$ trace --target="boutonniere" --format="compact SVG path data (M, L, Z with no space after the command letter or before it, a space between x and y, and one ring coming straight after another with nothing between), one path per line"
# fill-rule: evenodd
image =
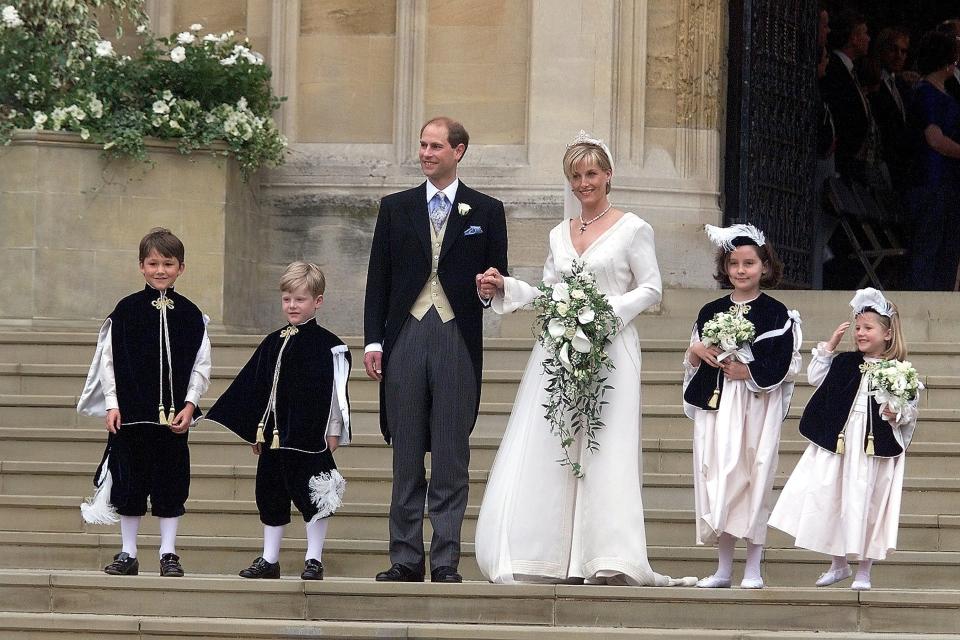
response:
M471 210L471 206L468 204L460 202L457 207L459 215L466 216Z

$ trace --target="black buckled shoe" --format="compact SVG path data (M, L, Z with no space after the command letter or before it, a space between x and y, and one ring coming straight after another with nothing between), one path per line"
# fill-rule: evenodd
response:
M322 562L314 559L306 559L304 569L300 576L302 580L323 580L324 576L324 568Z
M431 569L431 581L439 583L462 583L462 576L458 573L456 568L449 566L442 566Z
M280 567L279 562L275 563L269 563L262 557L257 557L251 565L251 566L239 572L240 577L251 579L278 579L280 576Z
M165 577L184 577L184 572L181 565L179 556L173 553L166 553L161 556L160 561L160 576Z
M391 582L424 582L424 571L411 568L399 563L394 563L391 568L376 575L376 581Z
M125 551L115 555L113 561L104 568L105 573L111 575L138 575L139 565L138 559L131 557Z

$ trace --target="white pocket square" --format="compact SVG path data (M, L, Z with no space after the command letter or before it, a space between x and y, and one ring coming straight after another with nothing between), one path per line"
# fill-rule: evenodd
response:
M474 225L467 228L464 232L463 236L469 236L473 235L482 234L483 230L481 226Z

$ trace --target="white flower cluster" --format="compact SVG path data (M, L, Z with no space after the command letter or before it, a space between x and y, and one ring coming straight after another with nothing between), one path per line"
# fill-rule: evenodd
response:
M114 51L113 46L111 42L107 40L101 40L97 42L95 50L95 55L98 57L111 57L114 55Z
M701 330L701 340L705 346L718 346L725 352L731 352L741 347L752 340L756 335L755 327L752 322L739 313L725 312L719 312L706 322Z
M267 119L259 117L249 109L246 99L241 97L235 106L224 104L214 110L214 114L221 120L224 132L229 139L248 141L265 126Z
M260 53L256 52L241 44L236 44L229 56L220 60L220 64L224 66L230 66L235 64L241 57L249 63L253 65L262 65L264 61L263 57Z
M22 26L23 22L16 8L11 5L4 5L0 14L2 17L2 27L7 28L16 28Z
M546 322L546 334L551 338L550 343L564 368L578 377L582 376L582 371L575 367L571 360L570 350L583 354L589 353L595 348L603 349L604 344L594 345L583 328L593 322L597 313L590 305L590 297L587 292L596 288L588 271L579 277L573 276L553 285L548 304L550 317Z
M886 403L890 410L900 414L906 406L916 398L919 392L923 387L916 370L909 361L889 360L883 360L875 363L866 363L860 366L861 371L869 376L871 389L878 403Z

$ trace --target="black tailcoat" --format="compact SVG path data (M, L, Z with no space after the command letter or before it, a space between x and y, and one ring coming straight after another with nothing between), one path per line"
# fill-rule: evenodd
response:
M820 84L822 97L828 104L835 123L837 138L835 157L838 172L846 179L864 181L864 161L857 157L866 139L869 129L870 115L866 109L856 81L839 56L831 51L825 75Z
M367 279L364 315L365 344L380 342L383 346L383 372L385 376L391 349L414 303L432 273L431 239L426 196L426 182L414 188L382 198L371 249ZM479 408L482 364L482 305L477 294L475 276L494 266L504 275L508 274L506 221L502 202L468 187L460 181L447 223L437 271L442 288L453 309L458 327L471 356L477 387L475 415ZM389 444L391 437L385 407L385 384L380 384L380 426L385 439ZM470 210L461 216L459 205L468 205ZM470 227L479 227L480 231L464 235Z

